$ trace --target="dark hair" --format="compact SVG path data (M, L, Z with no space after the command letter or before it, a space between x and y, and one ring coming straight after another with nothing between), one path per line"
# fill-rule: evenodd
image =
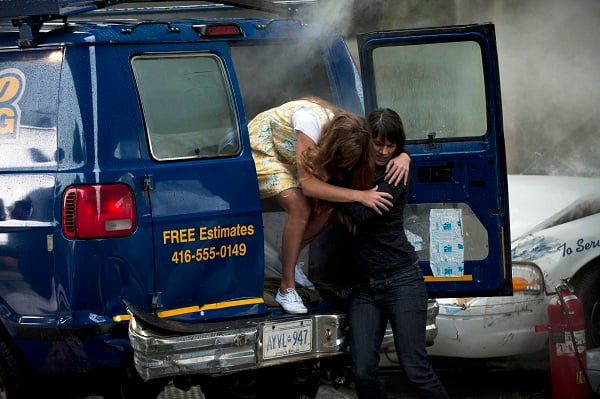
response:
M389 108L379 108L374 110L366 117L371 130L373 139L381 139L381 140L396 144L396 149L393 155L393 158L403 152L406 141L406 136L402 120L401 119L397 112Z

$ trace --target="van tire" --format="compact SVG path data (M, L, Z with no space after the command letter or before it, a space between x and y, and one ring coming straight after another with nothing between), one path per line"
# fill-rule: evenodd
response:
M24 383L23 371L17 359L10 347L4 340L0 339L0 399L19 399L28 397L27 393L23 391L23 387L28 385Z
M589 265L578 274L575 279L573 284L575 289L575 294L582 300L584 307L585 320L586 342L586 348L589 349L600 346L600 288L600 265L597 263Z

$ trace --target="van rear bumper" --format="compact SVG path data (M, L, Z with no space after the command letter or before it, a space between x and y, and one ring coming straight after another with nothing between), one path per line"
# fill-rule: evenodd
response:
M191 374L225 374L236 371L252 369L344 354L347 346L346 315L342 313L320 313L297 316L286 315L275 318L265 317L225 322L202 324L202 330L197 331L177 332L160 325L161 318L155 325L146 315L133 313L130 308L129 339L134 352L134 362L136 370L145 381L159 378ZM265 328L281 325L288 325L309 320L312 328L311 339L312 345L309 351L267 358L264 339Z
M193 374L225 374L236 371L254 369L269 366L340 355L346 353L348 344L347 335L347 315L343 312L313 313L301 316L282 315L273 317L252 317L235 320L194 324L172 322L155 316L129 305L130 320L129 327L129 338L134 354L134 362L136 370L145 381L159 378ZM311 319L312 331L312 346L311 351L265 359L265 348L264 336L265 326L288 324ZM426 331L427 345L432 345L437 335L436 317L439 310L438 302L430 299L428 306ZM394 352L394 338L389 324L382 343L382 352Z

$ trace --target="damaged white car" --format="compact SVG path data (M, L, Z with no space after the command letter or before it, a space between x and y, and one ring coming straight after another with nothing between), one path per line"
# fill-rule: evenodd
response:
M474 358L503 357L537 352L546 348L549 335L535 331L535 326L547 324L547 306L562 278L570 278L576 294L584 302L587 349L600 346L600 178L569 177L540 175L509 175L509 198L512 245L512 271L514 290L514 296L463 298L438 298L439 312L437 319L438 334L434 344L427 349L431 356Z

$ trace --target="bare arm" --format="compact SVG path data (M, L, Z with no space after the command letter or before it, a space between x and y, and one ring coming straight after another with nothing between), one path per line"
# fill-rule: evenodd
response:
M402 182L406 185L408 181L408 172L409 172L411 157L406 153L404 152L392 159L386 164L386 171L385 180L391 184L395 186Z
M308 136L297 130L297 137L296 156L298 168L298 175L304 195L311 197L334 202L358 202L374 210L380 215L382 210L387 211L392 205L390 200L392 196L388 193L382 192L378 192L376 187L369 190L357 190L340 187L325 182L311 174L303 168L300 159L302 153L312 146L317 145Z
M353 225L358 226L375 222L377 222L382 215L376 214L373 210L358 203L340 203L335 206L339 211L346 215ZM390 193L393 197L392 202L395 204L402 203L403 197L408 196L408 189L406 185L402 184L395 186L383 179L382 175L381 178L377 180L379 191ZM383 215L386 215L385 211Z

